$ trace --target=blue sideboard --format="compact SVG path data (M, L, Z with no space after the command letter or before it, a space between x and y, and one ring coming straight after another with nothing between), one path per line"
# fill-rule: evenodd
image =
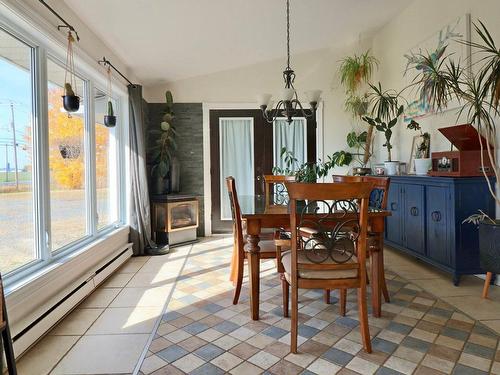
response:
M392 214L386 220L385 244L416 257L453 275L453 284L458 285L462 274L477 274L484 273L479 266L478 233L477 227L471 224L462 224L463 220L480 209L492 217L495 217L495 201L489 192L486 180L482 177L454 178L450 177L411 176L391 176L387 205Z

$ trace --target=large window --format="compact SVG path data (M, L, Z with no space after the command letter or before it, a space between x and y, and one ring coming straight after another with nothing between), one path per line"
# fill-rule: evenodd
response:
M104 125L104 117L107 113L108 98L105 93L96 88L94 96L95 120L95 143L96 165L96 179L97 213L97 226L99 230L117 221L118 217L117 195L118 189L117 165L116 164L117 157L116 138L116 127L109 128ZM118 103L115 99L110 99L116 112Z
M11 271L36 259L34 226L33 193L33 162L32 91L31 87L32 77L32 61L33 49L24 43L0 29L0 270L2 274Z
M106 77L98 67L79 70L78 58L74 60L77 73L76 84L73 88L80 97L80 110L69 115L63 108L62 99L65 76L64 60L66 47L61 44L59 48L42 40L39 45L27 34L11 29L0 16L0 272L3 276L19 278L26 274L87 245L105 234L121 222L123 196L120 192L122 174L119 167L123 144L120 137L123 133L120 128L126 125L125 115L122 111L125 91L115 90L115 96L111 100L118 119L116 127L108 129L103 122L109 98L100 87L106 87Z
M71 114L63 111L61 98L64 93L64 68L49 59L47 63L48 91L48 118L50 186L51 250L55 251L87 235L86 218L86 185L85 124L85 84L83 80L76 78L77 86L76 93L81 96L81 103L79 111Z

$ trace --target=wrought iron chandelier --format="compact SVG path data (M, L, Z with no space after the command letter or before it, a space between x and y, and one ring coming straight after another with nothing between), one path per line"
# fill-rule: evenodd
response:
M287 65L283 73L285 85L281 92L281 98L273 109L272 94L263 94L259 95L259 105L262 111L263 115L267 122L272 123L279 117L285 117L289 124L293 121L293 117L315 117L316 111L321 95L321 90L312 90L305 92L311 108L311 113L307 113L300 102L296 91L293 84L295 79L295 74L293 70L290 66L290 7L289 0L286 0L286 13L287 21L286 28L287 40Z

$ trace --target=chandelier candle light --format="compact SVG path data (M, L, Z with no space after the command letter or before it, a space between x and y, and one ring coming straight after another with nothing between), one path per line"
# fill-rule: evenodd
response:
M286 7L287 27L286 31L287 37L287 65L283 73L283 77L285 82L285 86L281 92L281 100L279 100L275 108L273 108L272 94L262 94L258 96L259 105L262 111L263 115L267 122L272 123L279 117L285 117L288 124L292 123L294 117L314 117L321 95L321 90L312 90L305 92L311 108L312 113L308 114L304 109L298 98L298 96L293 84L296 75L290 66L290 7L289 0L286 0Z

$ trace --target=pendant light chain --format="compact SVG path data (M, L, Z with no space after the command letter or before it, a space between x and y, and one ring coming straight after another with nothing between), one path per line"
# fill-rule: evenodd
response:
M286 14L287 18L287 68L290 69L290 7L289 0L287 0Z

